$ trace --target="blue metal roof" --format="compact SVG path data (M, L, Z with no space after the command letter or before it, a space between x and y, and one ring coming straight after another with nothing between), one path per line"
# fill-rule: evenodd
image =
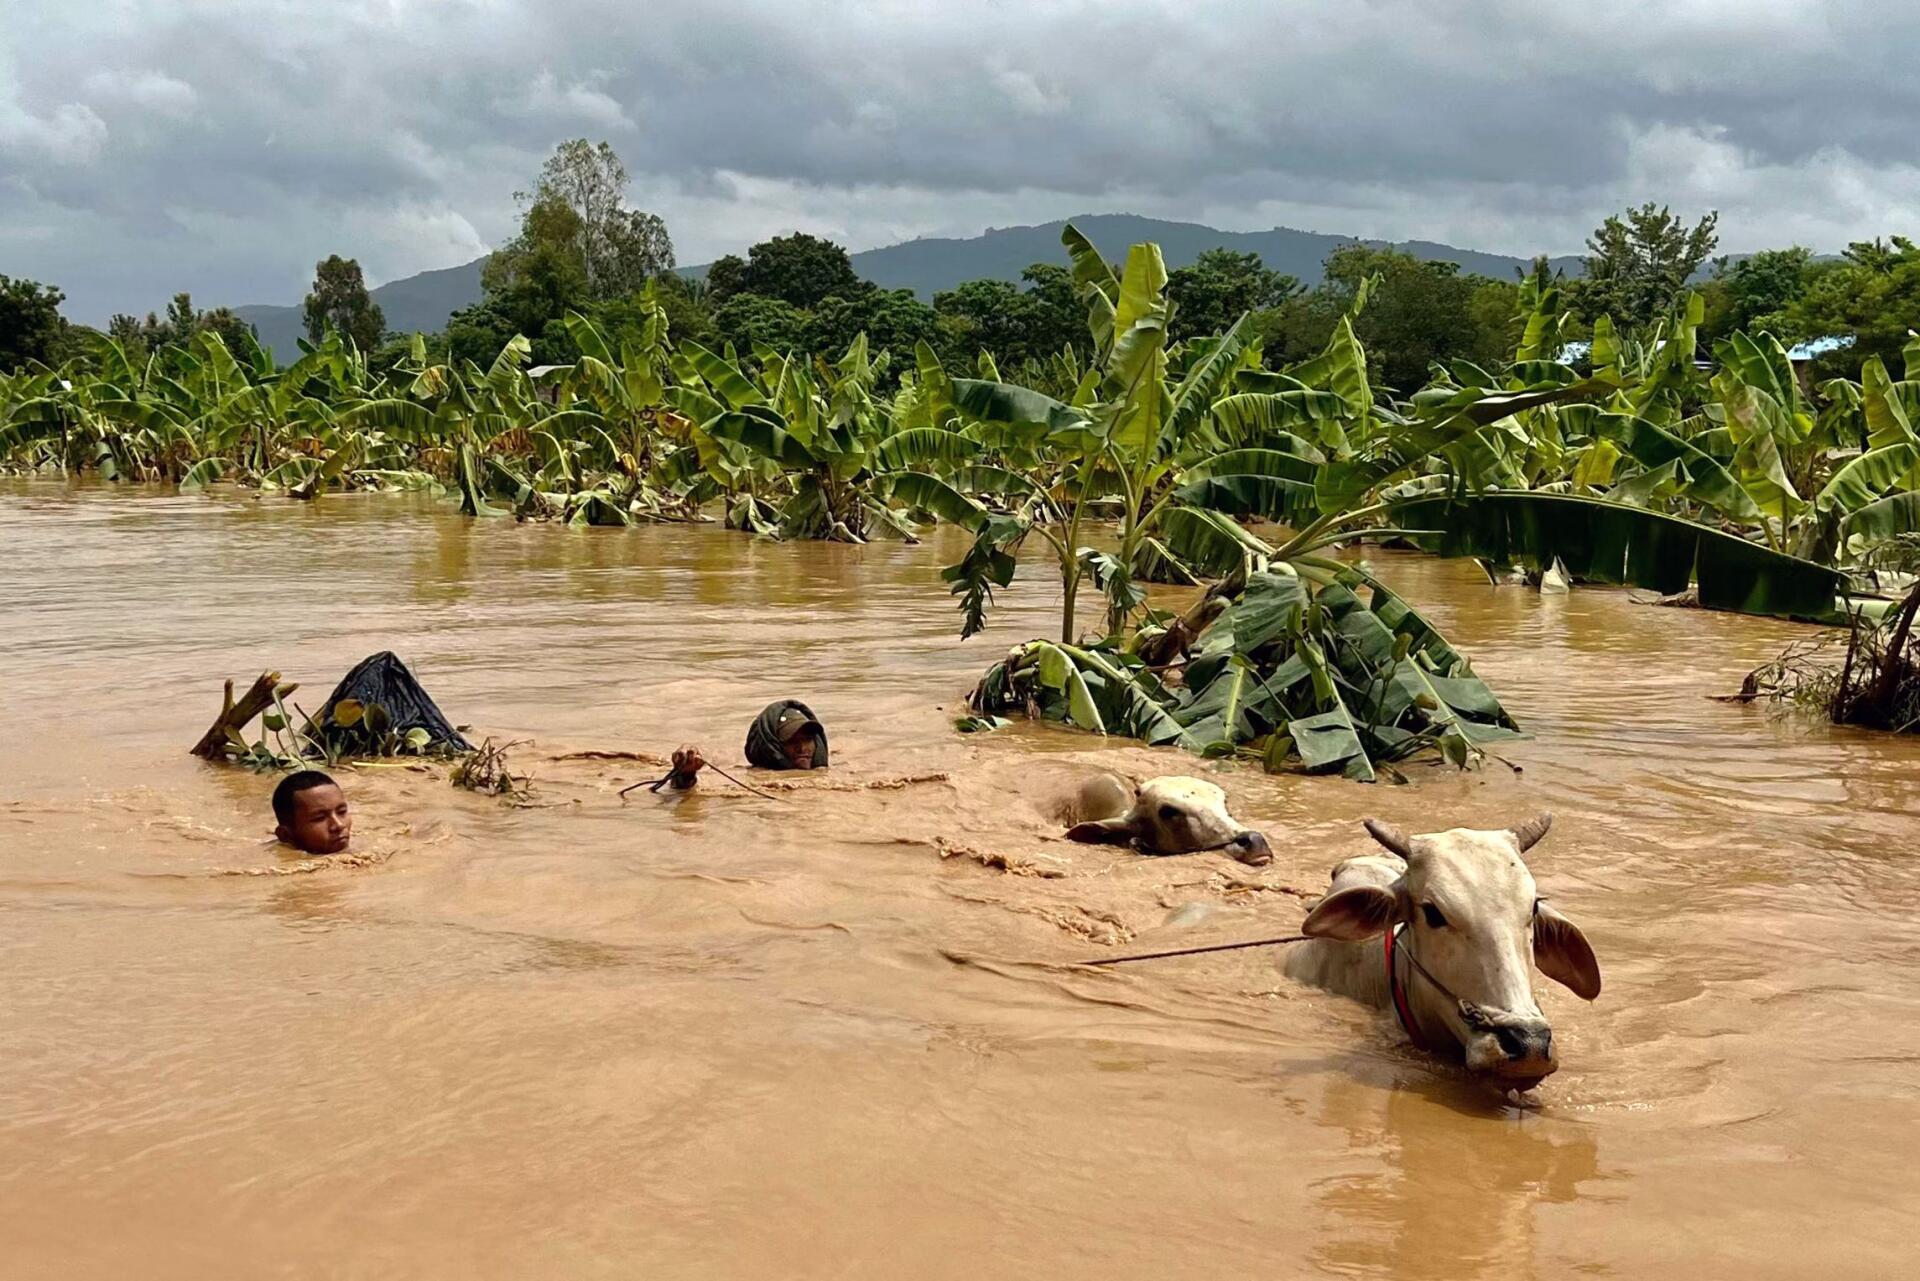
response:
M1851 347L1856 339L1851 335L1830 335L1813 339L1792 347L1787 354L1790 361L1807 361L1836 350Z

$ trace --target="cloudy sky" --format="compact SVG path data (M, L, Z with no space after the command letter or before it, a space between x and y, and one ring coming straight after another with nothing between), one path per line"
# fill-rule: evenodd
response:
M356 255L376 282L469 260L512 232L515 201L555 142L574 135L611 141L634 173L630 202L666 216L682 263L700 262L768 235L802 228L862 249L923 234L965 235L1087 211L1132 211L1245 230L1281 225L1517 253L1575 251L1604 212L1648 198L1721 215L1723 250L1796 242L1834 251L1853 238L1913 230L1920 199L1920 6L1884 0L1245 0L274 0L8 0L0 27L0 273L59 283L76 321L157 307L183 287L202 305L297 301L321 255Z

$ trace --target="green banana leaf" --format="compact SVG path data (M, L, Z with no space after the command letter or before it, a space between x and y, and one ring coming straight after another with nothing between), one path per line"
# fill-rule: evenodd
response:
M1829 619L1845 583L1840 572L1677 517L1587 497L1533 492L1496 492L1393 503L1390 513L1399 524L1440 533L1421 535L1415 541L1442 555L1478 557L1499 563L1549 565L1558 557L1575 578L1598 583L1637 586L1672 595L1697 582L1700 603L1708 608L1809 620Z

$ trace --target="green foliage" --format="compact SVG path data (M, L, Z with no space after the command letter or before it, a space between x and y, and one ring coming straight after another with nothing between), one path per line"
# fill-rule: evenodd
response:
M337 331L350 340L362 351L372 351L377 347L384 331L384 317L381 309L371 298L358 262L335 254L317 263L314 282L303 303L304 324L310 341L319 343L328 330Z
M65 297L60 290L37 282L0 275L0 371L11 371L31 361L46 363L55 358L65 336L67 325L58 308Z
M1325 348L1345 321L1368 356L1369 379L1393 388L1412 389L1424 382L1432 364L1462 358L1476 362L1501 360L1512 347L1506 328L1516 300L1513 286L1459 273L1455 264L1423 261L1401 251L1356 244L1338 248L1327 258L1325 281L1315 289L1291 298L1259 322L1269 364L1280 366L1306 361Z
M1717 244L1717 212L1709 212L1690 228L1667 207L1650 203L1607 218L1588 240L1584 275L1571 286L1575 307L1589 322L1603 314L1628 327L1647 325L1669 310L1696 271L1708 260Z
M972 280L935 295L933 306L941 329L937 345L956 361L970 361L982 350L991 354L997 365L1010 368L1052 360L1069 347L1077 346L1083 353L1089 346L1084 310L1074 298L1071 279L1065 269L1048 264L1034 264L1023 273L1023 285L997 280Z
M519 235L489 258L486 283L489 293L511 289L528 274L577 276L579 296L566 299L565 305L603 302L635 293L649 280L674 267L673 247L665 223L656 215L624 206L629 173L609 143L590 144L583 138L562 142L545 162L533 191L516 193L525 210Z
M1716 260L1712 279L1702 287L1707 300L1706 334L1713 339L1743 330L1767 330L1784 339L1800 336L1790 332L1786 312L1803 297L1815 273L1811 250L1797 246L1785 249L1762 251L1735 262L1724 258Z
M1170 272L1167 293L1174 310L1171 334L1175 342L1220 333L1245 314L1275 308L1302 289L1296 277L1266 269L1258 255L1217 248L1203 252L1192 265Z
M1888 241L1854 242L1839 262L1815 264L1809 268L1805 291L1779 314L1783 336L1798 340L1830 336L1850 337L1852 344L1819 362L1822 373L1854 374L1868 358L1877 357L1892 367L1901 361L1912 331L1920 325L1920 247L1906 237L1894 236Z
M251 362L257 347L254 328L225 306L204 312L196 310L189 293L180 292L171 299L164 319L150 311L143 321L127 315L115 315L109 324L108 337L119 344L129 361L140 364L153 354L186 348L198 334L208 331L218 335L228 350Z
M752 293L778 300L803 311L814 309L831 296L853 293L865 286L853 269L846 249L832 242L803 232L764 241L752 246L744 267L735 280L730 265L725 286L717 286L727 295L739 292Z
M808 313L780 299L747 292L732 294L714 313L713 324L716 335L724 343L742 350L751 350L756 343L784 352L805 350L812 318Z

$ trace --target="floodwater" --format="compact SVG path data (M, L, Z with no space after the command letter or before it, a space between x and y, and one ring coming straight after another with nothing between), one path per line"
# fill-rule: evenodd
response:
M937 569L952 546L772 545L712 527L602 531L470 521L415 497L343 496L313 504L8 482L0 506L0 1273L8 1277L672 1278L1771 1277L1907 1274L1920 1228L1920 821L1920 742L1829 729L1711 700L1798 630L1772 622L1649 607L1598 589L1557 598L1487 586L1471 565L1379 554L1374 564L1447 630L1535 736L1475 774L1418 768L1407 787L1275 776L1034 726L965 738L949 728L965 687L1009 642L1049 631L1058 592L1038 573L1009 591L991 634L962 645ZM1387 1015L1289 984L1272 949L1084 972L1058 963L1108 952L1285 933L1372 813L1415 830L1510 823L1546 807L1558 822L1529 860L1547 893L1593 940L1608 983L1592 1006L1540 979L1564 1065L1522 1108L1405 1047ZM297 863L265 844L269 779L185 755L218 706L221 680L281 669L310 708L355 659L385 647L407 658L453 719L515 746L538 808L453 790L441 772L368 768L346 777L368 865L289 874ZM1058 840L1057 796L1094 767L1215 776L1277 852L1259 873L1212 855L1154 860ZM658 768L589 751L662 754L687 741L732 767L754 711L786 694L806 698L831 728L835 766L768 801L711 778L689 796L615 795ZM1195 925L1166 922L1191 903L1215 908Z

